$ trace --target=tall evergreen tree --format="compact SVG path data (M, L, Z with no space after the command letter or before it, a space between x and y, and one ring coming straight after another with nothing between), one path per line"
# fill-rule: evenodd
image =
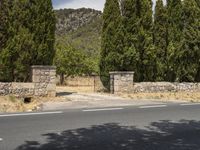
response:
M54 51L54 42L55 22L55 18L51 2L51 0L40 1L24 0L15 0L9 2L12 2L12 7L7 15L9 19L8 18L8 22L7 28L9 35L7 42L1 53L1 61L7 69L2 72L10 78L6 81L28 81L30 77L30 65L51 65L53 61Z
M7 23L7 14L8 8L6 6L6 2L5 0L1 0L0 3L0 51L1 51L5 44L7 36L7 27L6 29Z
M9 23L10 17L10 13L12 5L12 1L8 0L1 0L0 3L0 81L11 81L11 77L9 75L11 71L10 67L9 67L8 63L11 64L7 58L5 62L3 59L5 57L6 57L4 53L3 55L4 50L3 49L5 48L10 35L9 31L8 30L10 22ZM8 52L6 55L9 56Z
M124 68L124 70L133 71L135 72L135 76L137 76L139 73L137 69L137 63L139 60L139 52L136 48L136 44L135 46L136 40L138 19L139 19L136 14L136 0L125 0L121 1L122 19L124 37L123 40L123 48L122 46L123 52L122 65Z
M123 16L125 17L125 21L124 21L127 33L127 50L125 50L129 52L132 51L132 55L135 61L131 61L136 65L132 65L132 70L136 71L135 72L135 77L134 77L136 81L151 81L155 80L155 71L156 67L155 56L155 50L153 44L153 29L152 6L152 1L150 0L125 0L123 6Z
M167 0L167 5L168 23L168 41L169 41L167 53L167 63L168 61L167 68L167 81L177 81L179 80L177 76L178 65L179 63L177 57L178 57L177 54L180 49L180 45L183 27L183 22L182 17L183 13L182 6L182 1L180 0Z
M168 37L167 15L166 8L164 5L162 0L157 0L155 9L154 20L154 44L156 49L157 57L156 55L157 63L157 78L156 76L157 81L160 81L167 80L166 74L167 68L166 69L167 63L167 55Z
M103 14L103 18L102 37L101 55L100 62L100 72L101 80L104 86L108 89L109 89L109 72L112 71L119 70L120 60L119 62L120 56L118 52L116 52L116 45L117 47L116 38L116 34L119 26L119 22L121 19L121 14L118 0L106 0L106 1Z
M155 48L153 44L153 20L152 18L153 14L152 5L152 1L150 0L139 1L142 3L140 5L138 0L138 11L140 11L141 12L137 14L140 16L140 21L139 34L137 39L139 39L137 48L139 51L140 58L138 66L138 70L140 70L140 76L139 81L155 81L156 77L156 73L155 75L156 69L156 61Z
M2 52L2 59L4 63L9 70L9 74L10 78L9 80L14 81L27 81L29 77L30 72L29 72L32 59L33 59L31 56L34 50L35 50L34 45L32 33L29 31L28 26L31 22L31 13L29 8L30 6L30 1L28 0L18 1L20 0L14 0L12 3L12 7L8 15L9 15L9 25L7 26L9 34L9 37L6 45Z
M55 25L56 21L55 16L53 9L52 2L51 0L39 0L37 1L29 1L33 4L31 8L32 16L32 21L29 27L30 32L34 33L33 34L33 38L35 43L35 58L33 62L34 65L51 65L53 62L53 58L55 54L54 44L55 42L55 31L56 27Z
M200 32L199 34L200 30L200 0L196 0L197 5L198 17L196 19L198 20L198 24L197 27L198 25L197 29L198 31L196 35L198 35L196 37L196 41L200 41ZM195 77L195 81L198 82L200 82L200 62L198 62L198 67L197 72ZM200 51L200 44L199 43L195 46L197 46ZM199 53L198 54L199 56Z
M190 82L199 81L200 77L199 76L200 59L200 9L197 4L195 0L184 0L183 5L183 20L184 24L183 29L183 34L181 44L181 48L177 55L178 55L180 64L179 62L178 76L180 81L185 81Z

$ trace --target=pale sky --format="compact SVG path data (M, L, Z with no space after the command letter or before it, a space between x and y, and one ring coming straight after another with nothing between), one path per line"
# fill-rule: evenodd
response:
M103 11L105 0L52 0L54 8L54 9L69 8L73 8L75 9L84 7L87 8L92 8L94 9ZM153 1L155 5L155 1L157 0L153 0Z

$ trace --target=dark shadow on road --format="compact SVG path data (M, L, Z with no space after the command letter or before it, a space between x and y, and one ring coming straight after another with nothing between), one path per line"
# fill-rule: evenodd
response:
M56 96L60 97L58 96L65 96L70 95L76 92L58 92L57 91Z
M63 131L61 134L51 133L43 135L48 141L46 144L41 144L36 141L26 141L26 143L15 150L200 150L200 121L194 121L182 120L176 123L168 121L153 122L150 126L146 127L146 129L140 129L136 127L132 126L121 126L118 124L113 123L101 125L93 126L90 128L79 128L81 129Z

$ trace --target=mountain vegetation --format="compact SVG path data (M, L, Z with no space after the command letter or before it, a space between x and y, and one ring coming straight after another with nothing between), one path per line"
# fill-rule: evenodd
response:
M63 9L55 11L57 20L56 28L56 48L57 54L54 60L55 64L58 68L57 71L61 78L61 82L62 84L63 75L71 75L71 76L83 74L87 75L91 75L93 73L99 73L99 66L98 68L100 53L101 39L102 17L102 12L91 9L82 8L80 9ZM61 59L58 57L60 53L65 53L64 58L70 58L67 65L65 64L63 59ZM77 56L81 55L78 62L72 60L77 54ZM63 60L63 66L57 63ZM61 70L63 70L62 72L61 74ZM77 58L74 59L77 60ZM62 46L62 51L61 49Z

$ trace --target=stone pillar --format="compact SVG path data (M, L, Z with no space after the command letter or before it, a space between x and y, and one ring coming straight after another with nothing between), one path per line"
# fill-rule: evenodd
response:
M35 83L35 95L38 96L56 96L56 67L54 66L32 66L32 82Z
M127 93L131 92L133 88L134 78L134 72L133 72L118 71L114 72L110 72L110 89L111 93L116 94L123 93Z

